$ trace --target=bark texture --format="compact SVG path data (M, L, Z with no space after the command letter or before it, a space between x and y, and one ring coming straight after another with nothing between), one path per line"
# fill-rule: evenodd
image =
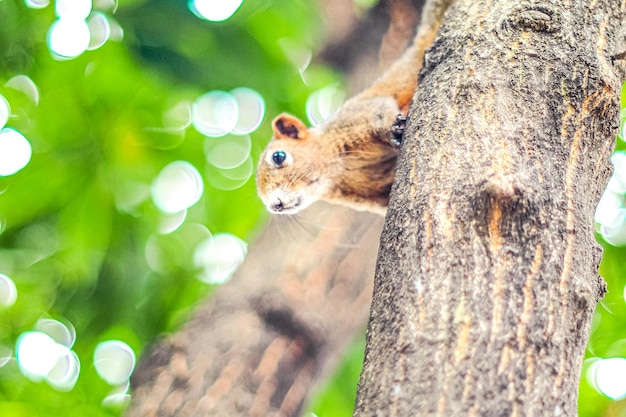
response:
M230 283L220 288L216 295L196 312L192 320L184 329L160 343L144 358L132 377L133 401L127 417L171 416L280 417L299 415L311 390L328 372L339 359L346 346L365 325L371 298L375 257L383 219L379 216L326 206L308 212L297 225L274 222L252 246L245 263Z
M600 250L593 237L593 211L610 173L609 159L619 123L619 90L624 77L624 63L612 58L626 49L623 23L626 18L626 2L614 0L524 1L500 0L456 0L450 7L435 42L427 52L411 112L379 252L364 366L354 416L575 416L579 374L593 312L606 287L597 272Z

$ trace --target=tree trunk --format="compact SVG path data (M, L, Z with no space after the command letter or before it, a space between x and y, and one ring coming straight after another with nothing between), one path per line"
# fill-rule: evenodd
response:
M606 289L597 272L600 250L593 237L593 210L610 175L609 160L619 123L619 93L624 74L623 61L612 59L626 49L623 22L626 18L626 2L614 0L527 1L507 0L456 0L448 11L436 41L427 53L412 108L381 242L367 339L366 358L359 386L355 416L575 416L580 369L595 305Z

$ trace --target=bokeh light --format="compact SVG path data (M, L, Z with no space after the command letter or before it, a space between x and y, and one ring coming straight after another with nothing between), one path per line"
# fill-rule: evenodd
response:
M87 23L90 34L90 40L86 50L94 50L99 48L104 45L111 35L111 26L107 17L107 16L99 12L93 12L87 20Z
M56 0L55 9L58 18L51 26L48 33L48 46L54 57L61 60L75 58L87 50L94 50L100 48L109 40L121 40L123 36L123 30L113 18L98 10L92 12L92 0ZM117 7L116 0L98 0L95 6L100 10L113 13Z
M202 269L198 279L204 282L212 284L220 284L228 281L233 274L243 261L247 252L247 244L232 234L222 233L211 237L198 245L194 253L194 263L196 267Z
M5 97L0 94L0 129L5 128L6 124L7 123L11 112L9 103L8 102L5 98Z
M0 307L8 307L12 306L16 302L18 293L15 285L12 279L7 276L3 274L0 274Z
M323 88L312 93L307 100L306 105L306 110L307 116L312 125L317 125L327 120L339 107L343 103L345 96L345 92L339 88L338 84L333 84Z
M76 354L63 345L56 342L53 338L46 334L38 331L32 331L21 334L16 343L16 356L19 367L22 373L28 378L34 381L40 381L44 380L54 388L61 391L67 391L72 389L78 378L80 371L80 362Z
M203 193L203 184L201 176L195 167L188 162L184 161L176 161L167 165L157 176L152 185L151 191L153 200L155 204L162 212L170 214L179 212L185 210L198 202Z
M192 109L192 116L193 124L196 130L204 135L211 137L220 137L225 135L233 130L237 123L239 115L238 103L234 97L230 93L222 91L213 91L200 96L194 103Z
M621 183L614 175L610 180L596 208L595 217L595 221L599 227L598 231L606 241L614 245L618 246L624 243L623 229L624 221L626 218L626 212L624 209L624 195Z
M179 229L184 222L186 218L187 214L187 210L182 210L182 211L168 215L166 215L160 219L158 227L158 232L161 234L169 234Z
M36 105L39 103L40 93L38 88L31 78L24 74L20 74L13 77L6 82L5 86L21 92L24 94Z
M122 41L124 38L124 30L116 20L110 16L107 16L108 24L109 24L110 32L108 39L108 40L117 41Z
M586 378L592 387L602 394L614 400L620 400L626 398L626 358L617 357L603 359L597 358L592 359L592 364L587 368Z
M241 87L231 91L232 96L234 97L238 105L238 119L231 133L237 135L246 135L256 130L262 122L265 115L265 102L260 94L254 90L245 87Z
M218 22L227 20L233 15L242 4L243 0L190 0L188 4L189 10L201 19Z
M50 0L25 0L25 5L30 8L35 9L42 9L46 7L50 4Z
M61 58L74 58L86 51L89 45L91 36L87 22L84 20L72 18L60 18L51 25L48 35L48 45L53 54Z
M94 351L94 366L97 372L104 381L111 385L120 385L126 383L129 379L135 367L136 359L134 351L124 342L117 340L109 340L98 344Z
M620 151L614 153L611 157L611 161L613 165L614 169L614 174L619 180L622 185L626 184L626 152Z
M64 18L76 20L84 20L88 17L91 12L92 8L92 4L91 0L55 0L55 11L56 15L60 18Z
M76 333L73 325L68 322L65 324L57 320L47 318L43 318L38 320L35 326L35 330L46 334L54 339L58 343L69 348L72 347L76 339Z
M621 246L626 245L626 153L622 152L616 152L611 158L614 168L614 172L607 185L607 187L600 199L596 208L595 216L596 230L607 242L615 246Z
M74 343L76 336L73 326L68 323L67 325L52 319L41 319L36 323L35 330L21 334L16 344L16 356L20 370L28 378L34 381L40 381L44 380L51 386L59 391L70 391L77 382L80 371L80 362L78 356L70 348Z
M58 391L68 391L72 389L77 382L80 372L80 362L76 353L66 348L62 348L59 356L54 366L46 376L46 381Z
M33 380L39 381L43 379L53 368L62 353L62 345L57 344L51 337L41 332L25 332L18 339L16 347L16 355L19 366L23 374Z
M125 383L117 386L112 389L103 400L102 404L104 407L121 409L126 407L130 402L131 397L128 393L130 386L130 382Z
M256 130L262 122L265 115L265 101L258 92L246 87L241 87L228 92L218 90L209 92L197 98L191 107L191 117L194 128L203 135L210 137L221 137L228 134L239 135L246 135ZM176 109L175 115L183 122L187 116L185 108Z
M118 1L116 0L94 0L93 3L93 8L98 10L105 11L111 13L115 13L117 9L118 5Z
M10 128L5 128L0 131L0 176L7 176L15 174L26 166L30 161L32 154L32 149L30 143L22 134L15 130Z

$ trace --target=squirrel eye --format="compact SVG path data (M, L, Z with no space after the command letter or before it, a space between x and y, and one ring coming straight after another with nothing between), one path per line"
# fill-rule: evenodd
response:
M283 151L277 151L272 154L272 160L276 167L280 168L287 158L287 154Z

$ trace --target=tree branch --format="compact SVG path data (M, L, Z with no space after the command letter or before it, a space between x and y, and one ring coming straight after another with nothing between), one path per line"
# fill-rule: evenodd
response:
M302 225L288 225L275 221L250 248L246 261L230 283L225 285L195 313L194 317L185 328L160 343L145 356L132 378L133 402L127 415L131 417L162 416L298 416L313 387L323 380L341 356L346 346L363 327L371 298L373 266L383 220L378 216L320 204L316 209L307 211L300 220Z

